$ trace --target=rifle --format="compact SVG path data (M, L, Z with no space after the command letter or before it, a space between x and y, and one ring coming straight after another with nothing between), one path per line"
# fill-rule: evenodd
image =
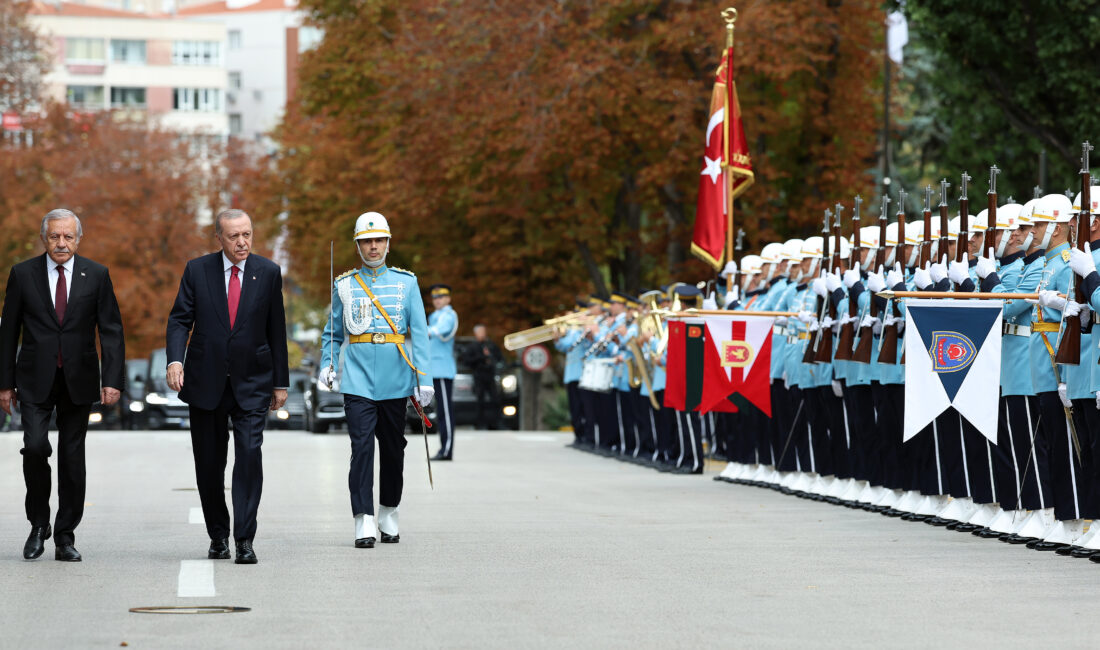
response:
M890 205L890 197L883 193L882 198L882 210L879 214L879 249L875 254L875 263L872 272L877 274L887 264L887 211ZM859 327L859 344L851 356L851 360L861 363L871 363L871 347L875 341L875 328L871 326ZM905 219L903 216L898 226L898 241L905 244ZM871 295L871 318L879 318L879 302ZM905 199L905 189L898 189L898 196L903 206ZM894 260L898 260L901 255L901 246L898 246L894 253Z
M833 335L832 328L821 327L819 333L814 362L819 363L828 363L832 361L833 355ZM830 264L831 268L838 268L840 263L841 217L843 206L839 202L835 206L835 218L833 229L834 244ZM837 318L837 311L836 306L831 300L825 299L829 317L835 322ZM825 257L823 248L823 262Z
M899 337L899 327L896 323L883 329L882 338L878 360L881 363L893 365L897 365L897 348ZM904 246L905 216L905 199L907 195L903 189L899 189L899 207L897 215L898 230L899 234L896 252L895 260L900 259ZM927 185L925 193L925 208L924 212L926 224L926 230L930 229L931 219L930 201L931 197L931 187ZM893 309L894 317L901 317L901 312L898 303L894 300ZM904 354L901 362L904 363Z
M990 188L987 194L988 201L987 212L987 227L983 244L978 256L984 256L991 253L989 252L995 248L996 244L997 204L998 200L996 188L996 176L1000 171L995 164L990 168ZM1007 240L1007 233L1002 237Z
M959 205L960 212L959 216L960 222L960 228L956 245L956 249L955 262L962 262L966 256L969 238L968 227L969 210L968 189L968 184L971 178L964 170L961 177L961 187Z
M824 270L824 266L829 255L829 240L831 211L827 207L824 211L824 215L822 237L823 241L822 250L822 270ZM802 358L802 363L810 364L814 362L816 354L817 339L820 335L820 331L812 336L813 340L808 342ZM818 315L818 322L822 320L825 314L826 299L818 297L816 304L816 311Z
M949 246L949 209L947 195L947 191L951 184L942 179L940 184L941 188L941 200L938 206L940 218L940 232L935 259L932 259L932 263L937 263L947 254Z
M861 233L861 222L860 211L862 199L858 194L854 199L852 252L848 264L848 269L856 269L856 264L862 262ZM852 347L855 333L855 322L848 322L841 327L835 356L836 360L853 360L853 355ZM849 298L848 307L848 319L858 318L858 301Z
M1084 252L1088 239L1091 205L1091 176L1089 167L1089 152L1093 147L1087 141L1082 144L1082 167L1080 171L1082 185L1080 210L1077 216L1076 232L1074 234L1076 247ZM1056 358L1057 363L1069 365L1079 365L1081 354L1081 319L1071 317L1065 320L1064 327ZM1066 295L1071 295L1076 286L1075 301L1086 305L1090 297L1084 295L1083 283L1077 280L1075 273L1070 274L1071 289Z
M931 262L932 222L931 195L933 191L931 185L927 185L925 189L925 196L923 208L923 217L924 233L923 240L919 245L919 256L917 266L919 268L926 268ZM904 206L900 206L901 211L900 214L904 215Z
M734 253L736 259L732 259L735 265L734 273L727 277L727 292L736 287L736 295L738 300L742 299L742 283L744 279L740 270L743 250L744 236L744 230L739 228L737 232ZM719 306L724 308L724 305Z

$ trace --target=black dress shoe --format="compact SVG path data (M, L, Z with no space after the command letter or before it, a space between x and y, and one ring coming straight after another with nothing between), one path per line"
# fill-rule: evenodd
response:
M953 529L958 532L971 533L983 527L970 523L961 523Z
M256 564L258 561L256 554L255 554L250 540L236 541L236 553L235 564Z
M1088 557L1089 561L1096 563L1100 563L1100 552L1096 552L1089 556Z
M1023 536L1016 534L1012 534L1001 537L999 540L1014 545L1027 544L1034 541L1042 541L1037 538Z
M962 525L963 522L955 520L951 521L943 527L948 530L956 530L958 526Z
M376 539L373 537L369 537L363 538L356 539L354 544L356 548L374 548Z
M400 539L399 534L395 535L390 535L384 532L380 531L380 539L381 543L389 544L392 543L399 543Z
M1088 558L1098 553L1097 549L1091 549L1082 547L1078 547L1071 550L1069 554L1071 557L1078 558Z
M69 562L78 562L82 561L82 557L72 544L56 545L55 552L55 560Z
M444 456L441 452L431 457L431 461L451 461L453 457L449 456Z
M978 537L985 539L989 539L998 538L1005 534L989 528L983 528L978 530L973 531L972 534Z
M1071 556L1072 553L1077 550L1083 550L1081 547L1072 545L1066 545L1061 548L1055 549L1056 554L1064 556Z
M210 546L208 552L208 559L218 560L219 559L230 559L231 556L228 544L228 538L222 538L220 539L211 539Z
M926 523L933 526L945 526L953 522L953 520L942 518L937 516L933 516L925 520L925 524Z
M1029 544L1028 547L1038 551L1055 551L1061 548L1070 546L1067 544L1044 541L1040 541L1033 546Z
M44 542L51 537L52 531L51 526L47 524L46 526L37 526L33 527L27 540L24 547L23 554L24 559L28 560L32 560L41 556L44 551Z

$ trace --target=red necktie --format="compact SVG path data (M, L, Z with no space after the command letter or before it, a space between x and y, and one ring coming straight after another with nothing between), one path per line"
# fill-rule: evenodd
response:
M55 309L59 323L63 323L67 304L67 292L64 268L61 264L57 266L58 278L55 291ZM61 350L59 344L57 366L60 368L62 364Z
M240 283L238 277L239 268L236 265L232 266L231 277L229 281L227 295L228 293L228 306L229 318L231 329L234 325L240 298Z

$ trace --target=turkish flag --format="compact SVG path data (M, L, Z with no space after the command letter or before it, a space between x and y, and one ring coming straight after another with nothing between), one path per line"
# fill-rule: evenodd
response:
M705 138L705 147L700 180L695 224L691 248L692 253L719 271L724 265L728 223L727 206L727 190L736 198L744 193L753 182L754 176L743 128L739 103L733 78L733 48L727 48L716 75ZM727 121L729 138L728 149L726 144Z

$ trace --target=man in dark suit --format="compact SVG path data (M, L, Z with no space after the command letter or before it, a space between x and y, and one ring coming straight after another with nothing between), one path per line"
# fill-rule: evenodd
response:
M272 261L251 253L253 235L251 218L242 210L225 210L215 219L215 235L223 250L188 261L167 326L167 383L189 406L194 459L200 499L211 544L207 555L211 559L229 559L230 520L223 489L228 441L228 422L232 419L235 456L232 481L233 533L236 544L236 564L255 564L257 559L252 546L257 526L256 517L262 489L261 447L267 410L275 411L286 402L289 380L286 329L280 268Z
M9 414L20 404L24 431L23 470L27 491L25 507L32 529L24 548L24 559L36 559L43 553L45 541L54 533L56 560L81 561L81 555L74 547L76 527L82 519L86 488L85 442L91 405L97 400L108 406L118 401L124 382L125 353L122 321L107 268L76 254L83 233L79 218L69 210L55 209L42 218L41 235L47 253L15 265L10 272L0 323L0 407ZM48 459L52 452L48 437L49 420L55 409L58 434L58 512L51 532L50 515L51 470ZM95 334L98 329L102 355L102 388L100 358L96 349Z
M476 324L473 329L476 341L467 346L463 354L463 362L470 367L474 378L474 390L477 400L477 428L494 430L500 428L500 407L496 376L497 368L502 361L502 354L494 342L488 338L486 325Z

